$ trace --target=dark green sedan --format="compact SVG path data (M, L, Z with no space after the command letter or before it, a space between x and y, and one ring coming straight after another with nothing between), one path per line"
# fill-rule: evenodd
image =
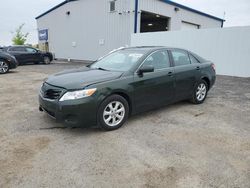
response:
M84 127L97 126L107 130L113 130L119 128L125 123L129 116L183 100L189 100L195 104L199 104L203 103L210 88L214 85L216 77L214 64L189 51L181 49L161 47L134 47L120 49L108 54L89 66L77 69L65 71L51 76L43 83L39 95L40 111L44 111L59 122L64 122L66 126L73 127L82 126Z

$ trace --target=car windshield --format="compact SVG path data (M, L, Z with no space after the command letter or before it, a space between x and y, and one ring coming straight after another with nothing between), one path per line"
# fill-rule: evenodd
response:
M95 63L94 62L91 66L90 64L90 68L97 69L115 71L120 71L124 72L130 70L138 61L145 53L145 51L143 50L120 50L115 52L114 52L102 58Z

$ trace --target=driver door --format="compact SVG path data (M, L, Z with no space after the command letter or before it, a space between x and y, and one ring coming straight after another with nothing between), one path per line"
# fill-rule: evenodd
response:
M27 61L30 62L39 62L40 60L40 55L36 49L30 47L26 47L26 51Z
M134 79L134 85L133 83L134 90L134 94L135 112L141 112L161 106L170 103L174 98L174 69L171 65L168 52L167 50L161 50L153 53L147 57L141 66L148 65L153 65L154 69L154 72L144 73L142 76L135 72Z

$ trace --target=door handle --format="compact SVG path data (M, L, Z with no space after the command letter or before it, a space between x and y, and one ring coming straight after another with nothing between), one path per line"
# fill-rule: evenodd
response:
M196 70L200 70L200 67L198 66L197 65Z
M168 76L171 76L169 77L173 76L173 72L169 71L171 72L168 72Z

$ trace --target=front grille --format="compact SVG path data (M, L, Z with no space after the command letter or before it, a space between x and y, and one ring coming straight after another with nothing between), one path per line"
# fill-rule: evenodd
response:
M54 100L59 99L59 98L61 95L63 91L63 89L49 85L49 84L44 83L41 89L42 96L47 99Z
M59 98L61 94L61 91L60 90L50 89L44 92L44 98L46 98L54 100Z

